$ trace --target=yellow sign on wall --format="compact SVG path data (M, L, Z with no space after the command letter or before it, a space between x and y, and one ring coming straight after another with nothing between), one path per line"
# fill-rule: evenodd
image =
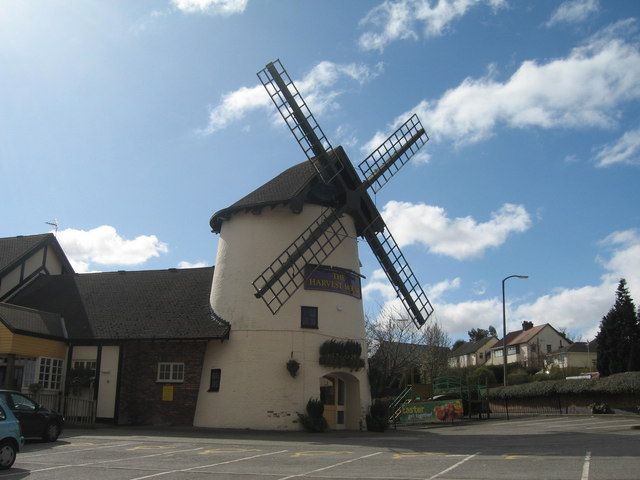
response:
M174 399L174 386L172 385L163 385L162 396L162 401L173 401Z

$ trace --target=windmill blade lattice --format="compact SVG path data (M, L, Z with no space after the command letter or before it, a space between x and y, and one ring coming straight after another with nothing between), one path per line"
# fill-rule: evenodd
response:
M253 285L256 290L255 296L262 299L273 314L277 313L284 304L304 282L305 265L310 264L321 265L347 236L347 231L341 221L337 212L333 212L328 208L323 210L319 217L308 227L254 280Z
M388 182L429 139L416 114L414 114L399 128L391 135L375 150L359 164L359 168L364 177L364 181L376 193Z
M293 82L279 60L270 63L262 70L257 75L283 119L293 134L296 140L324 182L329 184L342 168L333 152L333 148Z
M433 308L425 293L388 228L385 224L381 231L375 232L370 228L366 231L364 236L382 267L389 280L417 328L422 326L433 312Z

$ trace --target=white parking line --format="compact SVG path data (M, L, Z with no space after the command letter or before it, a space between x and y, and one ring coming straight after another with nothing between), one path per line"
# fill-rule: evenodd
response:
M280 478L277 480L286 480L299 477L303 477L315 473L333 468L367 458L384 453L382 452L376 452L371 454L366 455L356 458L343 461L335 464L320 468L314 470L299 474L292 475ZM132 480L137 480L136 478Z
M213 464L197 466L184 469L179 469L168 471L161 472L140 477L137 477L130 480L141 480L160 476L169 474L187 472L203 468L208 468L216 466L234 463L253 459L286 452L289 450L283 450L264 454L255 455L238 459L221 462Z
M48 471L66 468L81 467L91 466L130 460L132 457L122 457L124 458L113 459L94 462L90 462L82 464L70 464L60 465L44 468L29 471L30 475L32 473ZM137 459L144 458L149 458L159 456L163 456L186 452L201 450L204 448L202 446L197 448L187 449L146 455L133 457ZM15 475L24 475L24 472L17 472L13 474L4 475L3 478Z
M591 452L586 452L582 473L581 480L588 480L589 478L589 472L590 464Z
M481 452L477 452L474 454L466 457L450 467L428 478L427 480L432 480L439 477L444 474L456 468L464 463L478 455Z

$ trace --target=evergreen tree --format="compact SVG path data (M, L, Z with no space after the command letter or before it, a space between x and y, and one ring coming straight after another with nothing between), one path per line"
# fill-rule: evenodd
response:
M596 338L598 342L598 355L597 364L598 370L602 376L633 370L640 370L640 354L638 350L640 346L640 324L636 309L628 291L625 279L621 279L616 292L616 302L610 311L604 316L600 325L600 330Z

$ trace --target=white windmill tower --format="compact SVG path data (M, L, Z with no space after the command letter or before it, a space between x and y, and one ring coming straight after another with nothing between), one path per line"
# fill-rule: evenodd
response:
M200 426L267 429L298 429L297 412L303 412L309 398L323 398L326 417L331 428L359 428L370 403L370 394L366 369L351 365L329 366L320 356L320 346L331 340L340 346L359 344L362 358L366 358L364 315L361 296L357 236L367 241L415 324L420 327L432 313L432 307L368 193L369 188L376 193L428 139L417 117L413 116L359 165L362 180L342 148L332 148L281 63L277 61L267 65L258 76L309 160L290 168L231 206L214 214L211 219L212 230L220 235L211 295L211 305L215 316L231 324L230 338L224 342L212 341L207 348L194 424ZM285 367L290 359L301 366L295 376Z

